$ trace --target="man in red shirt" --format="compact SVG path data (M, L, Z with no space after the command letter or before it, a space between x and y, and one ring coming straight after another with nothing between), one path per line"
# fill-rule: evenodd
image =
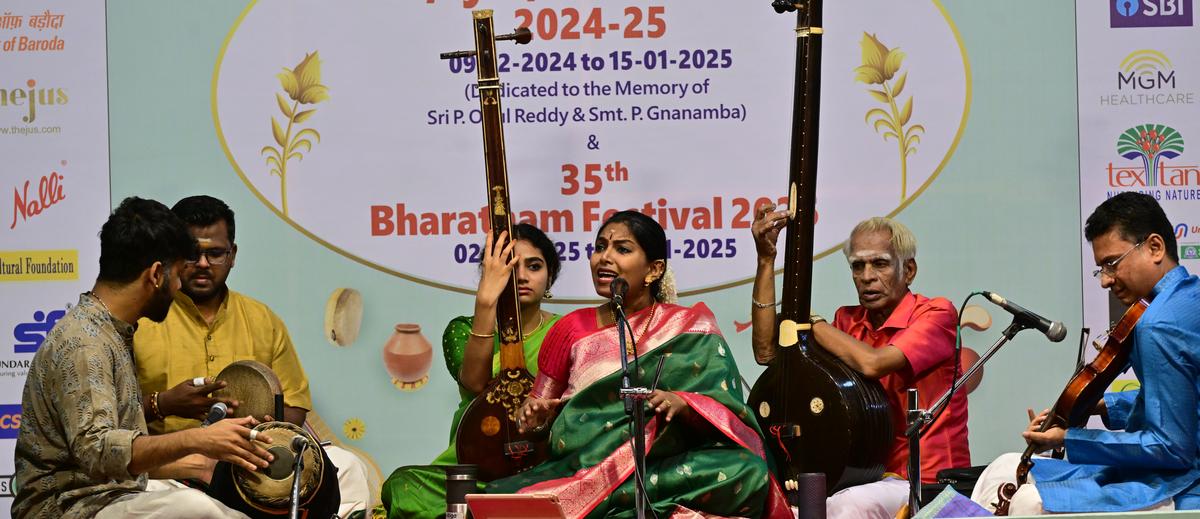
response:
M952 303L944 298L928 298L909 290L917 272L916 241L907 227L891 219L878 217L859 222L843 247L860 304L838 308L832 324L813 314L811 331L817 343L864 376L878 380L886 392L891 409L894 436L883 480L839 491L827 501L828 517L892 517L907 502L908 488L907 481L908 443L905 435L908 388L918 388L921 408L929 408L953 383L955 368L955 330L958 315ZM757 362L767 365L776 354L774 270L778 235L786 223L787 213L769 206L758 209L752 229L758 253L758 265L753 294L753 346ZM954 395L944 413L931 425L921 441L921 473L923 482L935 482L938 470L971 465L967 435L967 400L965 391Z

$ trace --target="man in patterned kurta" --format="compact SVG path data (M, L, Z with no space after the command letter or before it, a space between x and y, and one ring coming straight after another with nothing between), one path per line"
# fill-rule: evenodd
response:
M13 517L118 518L146 516L169 508L172 517L245 517L194 489L180 489L146 492L148 473L185 475L189 462L200 456L230 461L251 470L266 466L272 457L252 440L253 419L227 420L209 427L154 437L147 435L141 394L133 364L132 340L138 318L145 317L158 322L167 316L183 262L195 254L195 243L183 223L159 202L132 197L123 201L101 229L100 269L96 283L52 329L31 363L22 398L23 420L15 451L15 498L12 508Z

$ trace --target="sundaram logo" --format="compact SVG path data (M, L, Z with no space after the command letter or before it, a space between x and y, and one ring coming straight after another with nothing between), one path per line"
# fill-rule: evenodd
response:
M1132 52L1122 60L1116 73L1116 91L1105 94L1100 97L1100 106L1137 105L1187 105L1194 104L1196 100L1196 92L1177 91L1177 79L1175 67L1167 55L1159 50L1151 49L1140 49Z
M44 107L67 104L69 100L66 90L62 88L37 88L37 81L31 78L26 81L26 88L0 88L0 108L17 107L25 107L25 112L20 120L27 124L33 123L37 117L38 107Z
M1168 164L1168 160L1180 157L1184 151L1184 138L1176 129L1161 124L1143 124L1124 130L1117 139L1116 150L1121 157L1130 160L1140 160L1141 164L1119 165L1110 162L1107 169L1109 186L1114 188L1138 190L1154 196L1159 199L1174 200L1200 200L1200 169L1195 165ZM1109 196L1117 194L1110 191Z

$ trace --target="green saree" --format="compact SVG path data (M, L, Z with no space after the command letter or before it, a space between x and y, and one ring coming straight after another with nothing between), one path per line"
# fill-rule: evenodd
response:
M461 399L452 419L448 448L428 465L405 466L394 471L383 484L381 496L388 518L431 519L444 517L446 508L445 475L443 466L457 464L455 436L462 415L475 396L463 389L460 384L459 389ZM445 329L442 340L445 360L449 373L457 381L462 365L466 345L473 320L471 316L460 316L452 320ZM539 349L547 332L561 316L553 315L524 340L525 361L528 370L536 376ZM499 340L494 338L493 364L492 371L493 377L499 370Z
M673 391L687 402L692 411L686 420L678 414L671 423L648 412L646 486L651 505L659 517L712 515L751 517L779 517L790 513L770 475L761 434L750 410L744 403L738 368L708 309L702 305L691 308L660 304L656 308L629 316L632 329L647 331L637 340L640 359L637 375L650 385L660 358L665 358L659 389ZM576 311L563 318L545 340L533 396L568 399L550 429L550 460L523 473L491 483L486 490L493 493L551 493L557 495L567 517L634 517L634 482L629 420L616 393L620 378L615 327L596 329L595 308Z

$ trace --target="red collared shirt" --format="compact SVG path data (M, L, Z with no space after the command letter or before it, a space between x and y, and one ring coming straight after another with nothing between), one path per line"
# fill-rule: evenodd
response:
M848 306L837 309L833 326L876 348L892 345L900 349L910 366L880 378L891 407L894 436L892 450L886 465L887 470L907 477L908 445L904 433L906 426L907 390L914 387L918 389L921 409L929 409L953 383L955 357L954 348L957 313L952 303L944 298L931 299L909 291L880 328L874 329L868 321L867 310L861 306ZM936 482L936 473L942 469L971 466L968 442L967 415L967 394L961 391L955 394L944 412L932 425L921 441L921 480L927 483Z

